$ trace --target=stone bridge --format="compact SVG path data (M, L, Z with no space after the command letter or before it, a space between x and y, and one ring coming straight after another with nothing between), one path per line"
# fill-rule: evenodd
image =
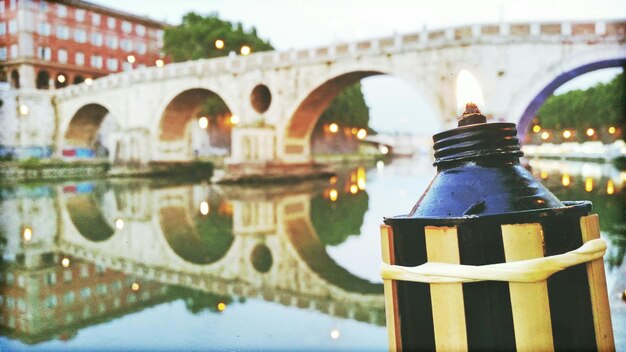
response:
M289 306L312 309L332 315L384 325L384 302L381 285L354 276L334 262L320 242L310 220L310 203L312 192L305 185L276 190L250 189L231 191L227 189L196 185L154 189L143 187L97 193L76 194L59 189L59 235L56 246L61 253L150 281L181 286L218 294L252 298L261 298ZM223 219L231 219L232 224L226 224L227 230L207 235L209 227L217 229ZM219 212L220 217L203 224L201 220ZM226 193L227 202L216 201L221 191Z
M201 104L206 98L216 95L222 99L232 114L241 120L232 133L230 164L262 163L297 164L308 163L311 159L310 136L320 114L341 90L368 76L389 75L405 80L425 99L447 128L454 124L456 112L455 84L458 73L463 69L469 70L481 84L485 102L485 113L496 120L517 122L522 134L544 100L561 84L581 74L598 69L626 66L626 21L589 21L577 22L479 24L427 31L295 51L260 52L251 55L200 60L141 69L108 76L95 81L41 94L52 94L56 120L47 122L57 130L31 133L43 133L59 151L66 145L91 146L104 118L114 119L119 129L115 135L111 157L120 162L181 161L193 159L190 137Z

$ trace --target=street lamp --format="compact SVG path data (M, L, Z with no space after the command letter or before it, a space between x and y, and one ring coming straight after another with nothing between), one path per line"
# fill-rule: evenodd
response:
M156 66L159 67L163 67L164 65L164 61L161 59L157 59L155 62Z
M135 56L133 55L129 55L127 56L127 60L130 64L134 64L136 60Z
M338 125L335 123L331 123L329 126L329 131L332 133L337 133L338 131Z
M202 129L206 129L208 126L209 122L207 117L200 117L198 120L198 126Z
M217 39L214 44L215 46L215 48L219 49L223 49L225 45L224 41L221 39Z
M251 52L251 48L249 46L245 45L241 47L240 52L241 54L245 56L250 54Z

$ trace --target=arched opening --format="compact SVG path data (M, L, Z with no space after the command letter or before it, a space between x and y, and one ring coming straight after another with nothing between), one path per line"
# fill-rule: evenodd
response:
M269 106L270 106L272 97L269 89L266 85L260 84L253 89L250 97L251 103L254 109L259 113L263 113L268 110Z
M115 119L111 118L106 118L110 111L103 106L98 104L89 104L82 107L75 113L70 122L64 137L65 144L62 153L65 157L94 158L106 158L113 149L113 144L112 133L118 129Z
M81 75L76 75L73 80L73 84L79 84L84 82L85 80L85 78Z
M66 87L68 84L68 83L70 80L67 74L65 73L58 73L56 77L54 82L55 86L57 89Z
M187 140L195 157L199 157L215 155L225 155L230 153L232 128L237 123L237 119L219 95L207 89L197 88L184 91L171 100L164 110L160 122L160 142L167 143Z
M12 70L10 75L11 79L10 83L12 88L19 89L20 87L20 79L19 72L16 70Z
M523 142L529 142L529 134L533 134L532 127L536 124L537 114L544 103L554 94L556 90L567 82L587 73L599 70L613 68L622 68L626 67L626 58L619 59L605 60L591 63L577 67L566 72L561 73L537 93L527 106L519 119L518 126L518 132Z
M50 75L48 71L44 70L40 70L37 74L36 83L36 88L39 89L49 89L50 85Z
M210 200L208 207L211 211L207 212L200 209L192 215L188 208L180 206L167 206L160 209L160 225L166 239L173 251L181 258L191 263L198 264L208 264L216 262L225 256L234 241L232 217L232 211L227 203L217 200Z
M97 201L93 194L83 194L72 197L66 201L66 208L73 224L81 235L91 241L95 242L99 242L107 240L113 235L115 231L111 225L107 222Z

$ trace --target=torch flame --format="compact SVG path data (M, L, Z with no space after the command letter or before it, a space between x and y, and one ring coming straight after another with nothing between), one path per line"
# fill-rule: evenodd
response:
M457 99L457 113L458 115L462 114L465 109L465 104L471 102L475 103L481 110L484 110L484 97L479 83L475 77L468 70L462 69L459 73L457 79L456 93Z

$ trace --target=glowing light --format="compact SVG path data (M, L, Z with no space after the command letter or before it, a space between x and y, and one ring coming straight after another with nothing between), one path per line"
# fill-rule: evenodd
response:
M548 172L544 171L541 171L540 174L541 179L547 179L548 177Z
M595 134L595 130L592 128L588 128L586 131L587 136L591 137L592 136Z
M86 78L84 82L87 85L91 85L93 83L93 79L91 78Z
M562 177L561 181L562 185L566 187L569 186L571 181L570 178L569 174L563 174Z
M612 180L608 180L607 185L607 186L606 190L607 194L612 195L614 192L614 184Z
M365 138L367 135L367 131L365 129L361 129L359 130L358 130L357 134L357 138L361 140Z
M241 54L245 56L250 54L251 52L251 48L249 46L245 45L241 47L240 52Z
M385 166L384 162L381 160L380 160L376 162L376 167L379 172L383 170Z
M562 136L563 134L563 138L568 139L572 136L572 135L571 131L567 130L564 130Z
M202 129L206 129L208 126L209 122L208 118L204 117L200 117L198 120L198 126Z
M132 64L135 63L136 59L134 55L128 55L127 57L127 61Z
M356 184L352 184L350 187L350 193L355 194L358 192L358 186Z
M158 67L163 67L164 65L164 61L162 59L158 59L155 61L155 65Z
M19 106L19 111L20 115L24 115L22 116L28 115L29 111L29 109L27 105L22 104L22 105Z
M540 125L534 125L532 129L534 133L537 133L541 131L541 129L542 129Z
M118 230L122 230L124 227L124 223L123 219L119 218L118 217L115 221L115 226Z
M335 123L331 123L329 126L329 131L332 133L337 133L339 129L338 125Z
M329 179L329 183L332 185L336 184L338 180L338 177L337 176L333 176Z
M339 338L340 337L340 333L338 329L333 329L330 333L330 337L335 340Z
M610 134L614 134L616 132L616 128L612 126L608 128L608 133Z
M219 49L223 49L225 45L224 41L222 39L219 39L215 40L215 48Z
M387 146L383 145L379 145L379 151L384 155L388 154L389 152L389 148Z
M329 193L329 197L332 202L336 201L338 197L338 193L336 189L331 189Z
M62 266L65 268L69 267L70 265L70 259L66 257L64 257L61 261Z
M209 212L209 206L208 202L204 201L203 200L200 204L200 213L203 215L207 215Z
M473 102L482 110L484 109L484 97L479 83L475 77L467 70L463 69L459 73L457 78L456 87L457 107L457 111L459 115L465 110L466 103Z
M350 129L350 132L354 135L356 135L358 133L358 129L354 127Z
M587 192L591 192L593 189L593 179L591 177L587 177L585 180L585 189Z
M223 302L219 302L217 305L217 310L221 312L225 310L226 308L226 304Z
M357 170L357 185L360 190L365 190L366 186L366 176L364 167L359 167Z
M62 75L57 76L57 81L60 83L64 83L66 81L66 77L65 76L61 74Z
M32 239L32 229L28 227L25 227L23 231L23 237L24 241L28 242L29 241Z
M238 124L240 120L238 116L236 115L231 115L230 119L230 123L233 125L234 125Z
M131 286L131 290L136 292L140 290L140 286L137 282L133 282Z
M544 131L541 135L541 139L543 140L547 140L550 136L550 134L546 131Z

